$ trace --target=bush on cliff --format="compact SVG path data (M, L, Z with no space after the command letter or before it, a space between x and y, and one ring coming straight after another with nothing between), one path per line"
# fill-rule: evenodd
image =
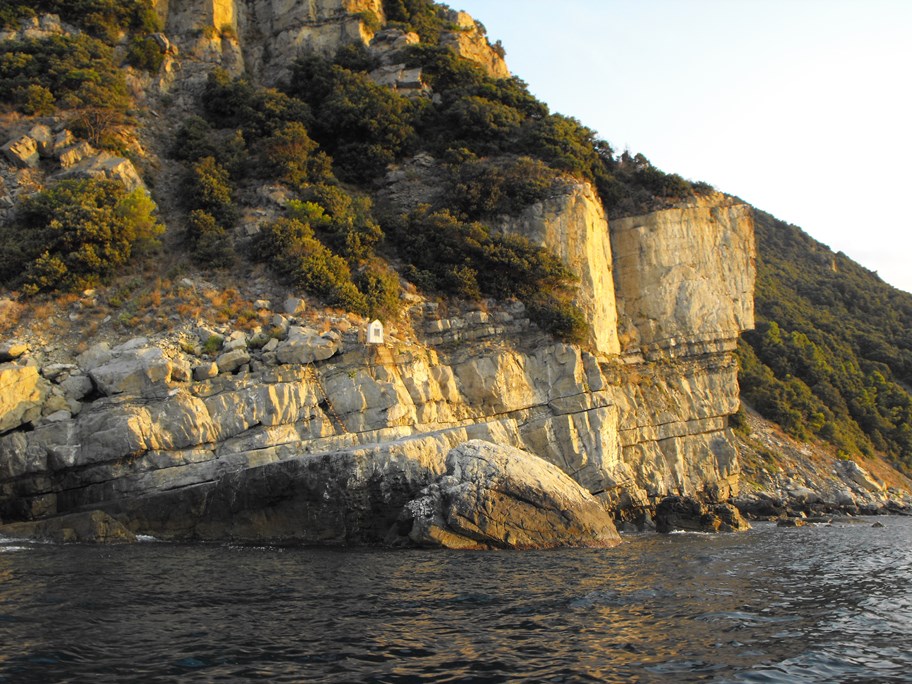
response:
M64 21L80 28L95 37L100 38L113 45L124 31L146 34L161 30L160 23L150 0L4 0L0 9L0 25L16 27L20 20L40 14L56 14Z
M100 41L85 35L67 36L58 35L43 40L29 39L0 43L0 96L4 101L16 103L24 113L34 110L35 87L39 87L50 95L41 109L46 112L51 110L52 106L73 109L93 107L123 113L129 104L129 97L123 75L114 63L112 49Z
M368 313L368 302L352 281L351 271L343 258L334 254L316 238L313 228L308 224L296 218L281 218L261 227L254 246L254 253L257 258L270 264L279 274L290 279L294 284L323 299L329 304L362 314Z
M20 206L15 221L3 229L0 256L0 281L12 287L20 287L27 293L56 290L76 290L91 286L114 273L127 262L135 252L154 245L163 228L154 217L155 205L141 189L129 193L119 182L94 180L66 180L24 200Z

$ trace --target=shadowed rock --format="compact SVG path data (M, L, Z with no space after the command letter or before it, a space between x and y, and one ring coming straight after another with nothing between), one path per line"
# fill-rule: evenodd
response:
M422 496L408 503L403 511L397 531L415 545L466 549L517 548L547 548L564 546L611 547L621 542L611 517L596 499L557 467L527 452L478 440L472 440L451 450L446 459L447 474L422 492Z
M655 518L657 532L666 533L677 530L699 532L730 532L748 530L750 526L733 505L725 503L715 504L704 504L690 497L670 496L662 500L657 507Z

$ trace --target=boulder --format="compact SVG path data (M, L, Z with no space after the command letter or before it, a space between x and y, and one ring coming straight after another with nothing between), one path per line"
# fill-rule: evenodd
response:
M91 144L86 141L80 141L61 150L57 154L60 165L64 168L70 168L81 162L82 160L97 154L98 152Z
M28 350L28 346L23 343L13 341L2 344L0 344L0 362L4 362L11 361L25 354Z
M668 533L674 531L711 532L730 532L750 529L750 525L733 505L726 503L705 504L691 497L677 496L670 496L663 499L656 508L655 519L657 532Z
M298 316L304 313L306 309L306 303L302 299L294 297L288 297L283 304L283 311L287 314L293 316Z
M219 372L219 368L216 362L203 362L195 367L193 370L193 379L197 381L203 381L217 376Z
M39 162L39 154L37 142L32 138L28 136L22 136L6 143L0 149L8 161L14 165L21 168L34 168Z
M851 460L836 461L836 470L838 475L846 482L868 492L878 493L883 491L884 487L873 479L870 474L855 462Z
M144 396L157 396L167 393L172 371L172 363L159 348L143 346L146 341L140 338L107 351L100 344L80 356L80 366L87 371L99 392L106 396L121 394L136 394Z
M478 440L471 440L449 451L446 460L446 475L422 491L420 496L407 504L403 510L397 532L413 545L480 549L503 548L548 548L566 546L591 547L612 547L621 541L610 515L595 498L557 467L527 452Z
M42 157L50 156L53 152L54 144L54 137L52 131L48 126L41 124L37 124L29 130L28 136L33 139L36 143L39 154Z
M234 349L219 356L216 361L219 372L224 373L231 373L237 370L242 366L250 362L250 356L246 349Z
M8 364L0 364L0 433L8 431L35 420L41 416L42 405L46 396L45 384L36 367L32 366L20 366Z
M0 526L0 535L18 538L51 541L61 543L73 542L90 543L128 543L136 541L136 537L118 521L102 511L89 511L69 514L37 521L19 522Z
M306 364L327 359L333 356L339 349L339 341L319 335L315 330L293 326L288 330L288 338L277 346L276 353L278 361L283 364Z
M777 521L777 527L802 527L806 524L804 520L800 518L792 517L787 517L781 519Z
M106 152L90 155L86 155L73 165L56 174L55 178L60 179L79 178L115 180L120 182L130 191L138 189L145 189L145 185L131 161L122 157L116 157ZM63 165L63 154L60 161Z

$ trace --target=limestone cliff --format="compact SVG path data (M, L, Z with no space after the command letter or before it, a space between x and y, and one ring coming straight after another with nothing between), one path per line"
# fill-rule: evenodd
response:
M672 260L659 242L662 230L682 234L674 218L683 216L693 241L685 245L692 268L661 271L648 309L631 323L643 347L628 346L622 355L551 343L526 318L521 307L442 318L437 306L415 303L409 315L420 340L366 348L356 329L320 335L288 316L286 339L257 349L242 333L217 357L216 376L192 371L201 362L184 352L139 340L117 347L95 346L68 366L42 367L41 392L36 372L7 372L22 398L3 418L8 428L31 427L0 436L0 518L26 518L90 508L122 516L133 531L180 537L251 536L253 530L213 518L209 496L245 496L247 512L256 496L231 489L253 487L258 477L307 478L311 484L272 497L322 523L294 537L308 541L379 541L407 499L442 474L447 450L474 437L531 452L562 469L621 516L634 516L669 493L725 499L737 492L738 459L726 418L738 408L736 365L730 351L741 326L749 324L750 306L737 298L753 273L749 216L732 204L664 212L621 223L643 227L614 233L578 186L564 198L527 212L526 231L542 230L567 248L561 256L605 285L601 297L611 295L608 237L625 246L625 254L655 254L655 263ZM385 512L367 528L322 519L342 514L321 502L323 487L338 487L362 516L379 505ZM632 277L629 263L614 257L619 302L646 302L633 287L651 288L653 283ZM718 244L730 244L725 271L707 272L702 289L690 285L699 264L718 264ZM170 516L181 491L192 509L176 528ZM715 297L717 329L710 329L702 314L711 307L700 297ZM262 534L285 537L284 524L271 519ZM645 348L656 339L678 341L672 347ZM671 249L685 250L680 241L668 243Z
M450 451L473 439L522 450L557 467L590 493L578 500L587 511L598 504L619 518L640 518L670 493L721 502L738 493L739 456L726 420L738 409L737 366L732 354L739 333L753 324L754 249L750 209L720 194L641 216L610 220L590 185L559 176L545 198L515 215L495 218L493 228L522 235L554 252L578 276L577 301L591 327L591 338L581 347L556 342L533 325L520 302L485 302L483 306L428 301L412 291L404 295L408 311L391 327L385 345L365 346L365 320L283 304L288 292L260 295L255 306L272 325L255 330L209 329L203 320L147 338L111 340L47 354L36 344L1 357L0 382L0 519L25 520L89 510L105 511L133 532L178 539L267 538L315 543L383 542L409 503L446 474ZM393 27L374 36L367 12L383 18L380 0L172 0L157 3L170 39L180 47L166 85L188 100L215 64L267 83L276 81L299 53L330 54L348 42L372 43L375 55L383 55L392 87L422 89L420 74L403 74L398 52L417 39ZM433 198L441 165L427 153L389 172L383 193L392 205L411 206ZM498 77L510 74L477 25L460 12L442 41ZM53 146L22 130L29 142L4 151L7 158L56 168ZM612 536L599 521L601 543ZM174 186L166 177L158 188Z
M375 27L385 19L382 0L156 0L154 4L168 34L189 58L191 70L198 66L195 61L218 65L237 75L245 73L264 83L273 84L288 75L291 64L300 55L312 52L330 58L342 47L352 44L371 45L375 37ZM495 78L508 78L510 74L502 56L489 43L473 19L465 12L450 12L451 29L443 33L440 42L465 58L477 63ZM378 36L378 52L390 53L390 35ZM388 73L390 64L387 58L385 69Z

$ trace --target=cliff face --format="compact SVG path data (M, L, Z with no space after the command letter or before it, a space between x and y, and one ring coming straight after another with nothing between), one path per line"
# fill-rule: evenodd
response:
M719 196L698 201L690 206L659 211L648 215L618 219L612 222L612 244L615 256L619 311L625 350L639 348L645 352L661 349L677 356L677 346L722 343L727 349L742 331L753 328L753 295L755 264L753 226L750 207Z
M383 347L366 347L356 329L323 334L303 328L293 319L285 342L249 349L242 333L218 359L221 374L194 382L193 356L139 339L112 349L101 346L88 350L71 366L7 375L24 397L3 419L17 426L35 425L32 431L14 430L0 438L0 518L29 518L86 508L101 509L126 519L133 530L174 537L287 536L290 522L276 512L276 502L288 500L288 513L315 521L294 537L308 541L379 541L410 497L443 473L447 451L471 438L527 450L558 466L621 516L632 516L671 492L724 499L737 492L738 459L726 421L738 406L736 365L729 351L750 310L729 297L732 308L717 319L732 323L712 333L701 316L708 305L688 298L723 294L726 271L706 274L713 286L691 287L695 269L665 270L652 293L673 298L648 304L666 318L648 318L639 340L674 339L675 347L634 348L629 342L623 354L588 351L547 341L527 320L521 307L442 318L436 305L415 304L409 314L419 341L400 340ZM567 197L528 211L529 234L541 229L545 243L565 245L564 258L606 284L601 296L610 294L609 231L599 211L578 213L590 204L584 192L572 187ZM699 251L730 243L726 268L741 275L731 286L737 288L751 278L750 222L738 206L644 216L628 222L681 234L672 217L685 216L693 242L688 247L693 264L718 263L718 255ZM610 231L634 255L660 251L658 230ZM645 301L635 289L630 272L618 281L619 302ZM377 519L362 526L346 520L348 505L364 517L376 509ZM275 478L284 483L305 477L307 487L273 491ZM614 257L614 272L631 267Z
M156 0L155 6L168 34L184 53L196 60L218 65L237 75L245 72L265 84L273 84L288 75L291 64L301 54L314 53L331 58L339 48L352 44L371 46L375 38L372 21L383 22L384 16L382 0ZM503 57L492 48L471 17L464 12L451 12L452 29L443 33L440 43L479 65L491 76L506 79L510 74ZM378 51L387 52L387 35L379 39Z
M480 440L527 451L560 468L619 517L635 518L669 493L724 500L738 492L738 455L726 420L738 407L737 368L732 353L739 333L753 325L754 250L749 209L719 194L675 209L609 221L590 185L562 180L546 199L498 222L501 230L521 234L553 251L579 278L577 301L592 329L585 348L556 343L531 324L519 302L451 312L411 294L408 313L382 346L364 345L366 321L327 314L318 323L282 306L280 297L256 305L271 312L273 336L226 329L220 353L200 352L213 335L205 326L112 346L98 344L79 355L48 362L22 348L5 352L0 370L0 519L30 519L88 509L106 511L135 531L170 538L276 538L315 542L383 542L406 505L447 472L447 453L467 441ZM345 43L373 40L362 12L383 13L379 0L173 0L157 3L183 66L171 72L176 92L191 92L215 64L271 82L304 50L330 54ZM459 14L449 44L499 77L509 73L469 17ZM390 174L387 200L405 205L423 202L433 193L434 159L422 158L423 172ZM409 35L387 31L376 46L396 68L395 50L414 41Z

